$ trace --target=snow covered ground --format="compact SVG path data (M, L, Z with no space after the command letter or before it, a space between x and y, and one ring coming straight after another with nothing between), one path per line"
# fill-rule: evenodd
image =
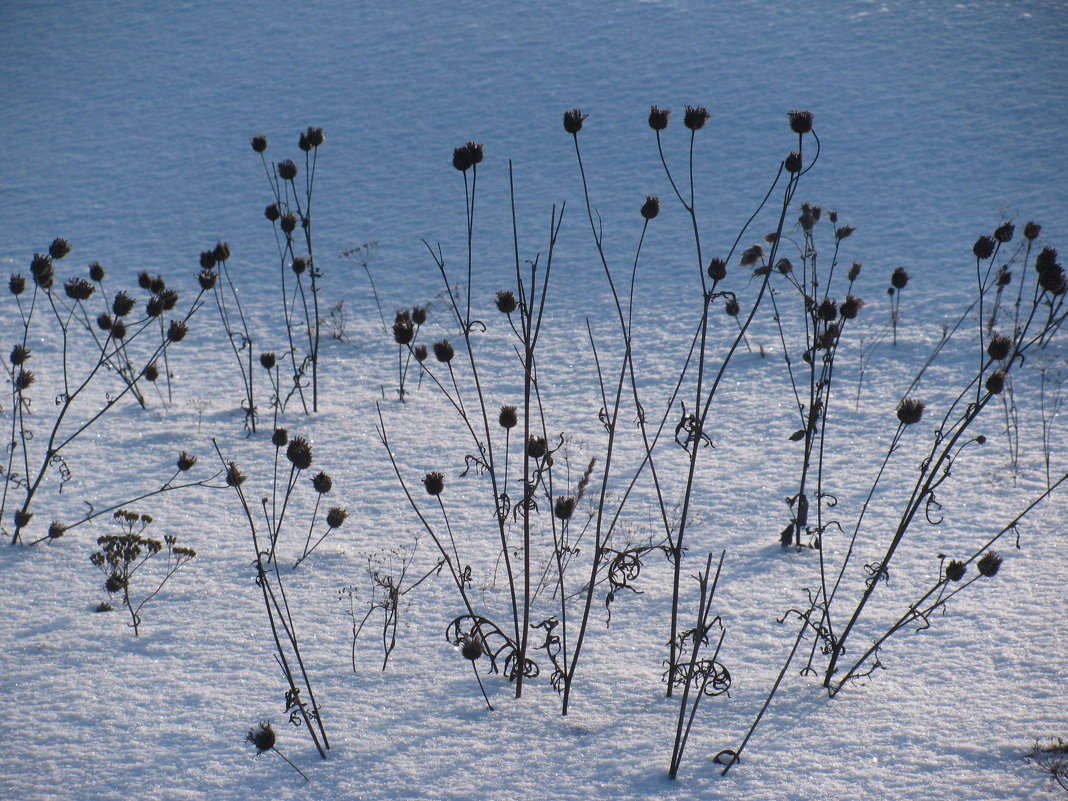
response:
M538 356L548 430L567 434L572 481L606 446L588 320L608 376L622 357L614 308L590 233L571 138L560 127L564 109L583 108L582 153L617 283L630 274L645 195L660 195L664 211L649 227L637 273L634 356L644 405L661 414L701 311L689 218L671 195L646 118L651 103L674 109L664 151L677 172L686 162L685 104L706 105L713 118L697 136L696 189L706 257L725 254L795 142L785 112L811 109L823 152L795 198L835 209L857 231L842 244L843 263L864 262L855 291L868 302L839 355L825 484L848 531L895 430L894 408L918 367L975 294L973 242L1006 219L1043 225L1039 244L1068 249L1067 3L888 3L626 2L581 4L277 4L7 3L0 35L3 277L20 272L58 236L74 248L57 266L60 283L101 261L110 291L135 291L138 272L161 273L187 303L197 292L198 253L225 239L257 352L285 350L277 292L278 254L263 208L272 198L248 135L266 133L269 159L298 158L297 131L322 125L313 218L324 310L344 300L345 339L323 339L321 412L306 417L291 404L282 422L313 443L314 467L334 476L330 502L348 510L348 520L295 572L315 495L302 478L279 550L298 635L332 748L321 762L305 731L289 726L246 523L232 489L178 491L130 505L199 553L145 606L139 638L118 611L93 613L107 595L89 558L98 536L118 532L106 516L37 547L4 547L0 562L0 686L7 723L0 765L0 798L20 799L375 798L777 798L1026 799L1044 796L1045 781L1021 759L1036 738L1065 734L1067 501L1057 493L996 547L1006 560L997 577L975 583L922 633L902 632L880 654L885 669L832 698L795 662L739 763L723 778L711 757L740 743L789 653L797 626L775 622L819 583L818 552L777 546L798 472L797 417L770 308L763 306L749 335L755 351L736 355L712 410L715 449L702 456L683 572L683 608L690 619L705 553L727 551L714 603L727 631L721 656L734 678L729 695L702 701L677 782L666 778L678 704L663 697L672 569L660 551L649 554L635 593L619 593L608 629L600 590L565 719L546 662L518 701L501 675L482 676L496 711L488 711L469 667L443 634L464 606L444 573L406 594L388 671L373 624L353 643L348 592L360 617L370 596L368 559L387 563L421 531L376 433L378 402L402 473L429 514L419 478L439 469L458 549L473 568L472 595L503 624L508 615L486 482L462 471L470 443L449 404L424 381L403 405L396 400L396 346L383 331L365 273L340 252L375 239L371 268L385 311L431 302L424 340L461 343L423 240L440 245L453 281L467 279L463 180L450 164L452 149L470 139L484 144L476 207L473 306L489 330L475 337L490 408L523 401L511 336L492 296L515 287L507 160L514 168L522 258L546 257L551 206L566 203ZM45 481L27 536L152 489L170 476L180 450L198 455L198 478L218 464L210 439L245 472L252 503L271 492L270 423L246 438L236 364L211 304L191 318L189 338L172 349L173 401L149 391L146 410L124 399L69 448L70 482ZM938 576L938 554L969 556L1044 490L1039 365L1064 371L1064 334L1015 374L1021 440L1018 477L1010 469L1002 408L993 403L973 428L989 442L966 450L940 494L942 525L915 525L855 642L866 644ZM940 413L972 376L978 359L972 317L914 392L928 408L893 461L869 514L850 592L863 590L862 564L880 557ZM32 332L32 428L41 441L61 390L61 341L43 325ZM655 495L644 477L626 507L624 539L657 540ZM630 410L625 410L611 491L620 493L643 455ZM861 360L888 325L888 276L899 265L909 272L896 348L885 339ZM271 752L255 758L244 733L266 719L309 784ZM662 447L668 506L681 500L683 451ZM5 356L22 332L13 297L3 295L0 329ZM1068 472L1063 416L1053 419L1052 475ZM738 327L717 309L711 329L717 359ZM750 302L757 289L734 259L726 284ZM423 534L408 579L430 570L437 557ZM744 249L776 225L768 208L741 241ZM0 423L11 426L12 398L5 389ZM841 558L843 537L827 543L828 558Z

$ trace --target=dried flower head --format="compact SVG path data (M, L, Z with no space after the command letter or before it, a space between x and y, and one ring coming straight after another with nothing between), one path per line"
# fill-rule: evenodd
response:
M94 261L89 266L89 271L90 279L98 283L102 282L105 276L105 271L102 265L98 261Z
M301 275L308 269L308 260L300 256L295 256L292 261L291 268L296 275Z
M64 536L67 527L59 521L52 521L48 529L47 535L50 540L54 540Z
M660 206L659 198L656 196L647 196L644 203L641 208L641 215L646 220L652 220L659 214Z
M25 510L21 509L14 512L14 523L16 528L19 529L25 528L30 522L32 520L33 514Z
M245 741L254 745L257 749L259 754L273 749L276 741L276 736L270 722L261 722L255 727L249 730Z
M761 244L754 244L743 252L740 260L740 264L745 267L749 267L755 265L763 259L764 252Z
M737 317L740 312L740 306L736 298L731 297L726 301L725 308L726 314L731 317Z
M482 657L485 651L482 640L475 632L463 635L460 645L461 654L466 659L473 662Z
M654 104L650 109L648 120L649 127L656 131L660 131L666 129L671 111L666 108L662 109Z
M203 269L198 275L198 281L203 291L209 291L213 289L217 281L218 274L211 270Z
M865 304L863 300L848 294L846 299L841 305L839 310L841 315L844 319L855 319Z
M808 133L812 130L813 122L813 116L810 111L792 110L788 113L790 127L792 131L798 134L803 134Z
M548 444L545 438L535 435L531 435L528 439L526 445L526 452L529 457L536 459L540 459L544 457L548 451Z
M316 148L320 146L324 143L325 139L324 133L322 127L313 127L309 126L306 133L307 138L312 147Z
M853 226L844 225L836 229L835 234L836 240L840 241L851 236L855 229Z
M500 410L499 415L499 422L500 426L506 429L514 428L518 422L517 408L513 405L503 405Z
M300 132L298 136L298 146L300 150L306 153L312 149L311 143L307 136L306 132Z
M20 344L16 344L11 351L9 359L12 365L19 366L25 363L31 357L31 350Z
M197 463L197 457L194 456L183 450L180 454L177 460L177 469L182 472L187 472Z
M994 251L996 246L994 239L985 235L977 238L973 246L973 254L980 260L990 258Z
M985 383L986 389L993 395L999 395L1004 390L1006 378L1006 373L1002 370L998 370L991 374L987 379Z
M455 354L454 348L449 341L446 339L433 344L433 349L436 359L440 362L447 364L452 360Z
M79 277L69 279L65 284L64 288L66 295L70 298L76 301L83 301L89 299L95 291L95 287L87 279Z
M275 353L271 352L265 352L260 354L259 360L262 367L267 370L273 369L276 365L277 361Z
M1024 238L1028 240L1035 240L1041 231L1041 226L1038 224L1031 221L1025 224L1023 231Z
M113 325L113 320L110 314L103 313L97 317L96 322L99 328L104 331L110 331Z
M26 283L24 276L20 274L12 274L9 280L9 290L11 294L16 296L20 295L25 291Z
M498 310L504 314L511 314L517 307L517 303L513 292L509 290L502 290L497 292L495 302Z
M169 325L167 335L167 339L172 342L178 342L184 339L188 332L188 326L182 321L176 320L172 320Z
M279 224L282 231L288 235L293 233L297 226L297 216L292 212L288 212L282 216Z
M113 339L118 340L122 340L126 337L127 329L125 323L121 321L115 321L110 328L110 334Z
M777 260L775 264L775 270L783 275L787 275L793 271L793 266L788 258L782 257Z
M288 430L280 427L275 429L272 435L272 444L277 448L284 447L288 441Z
M111 573L104 582L104 589L110 594L121 592L126 587L128 583L119 573Z
M796 151L791 151L784 160L783 164L787 172L796 174L800 172L802 168L802 157L800 153Z
M1046 246L1039 253L1036 257L1035 267L1038 272L1057 267L1057 262L1058 252L1054 247Z
M573 515L576 504L576 499L572 496L557 496L554 503L554 516L561 520L569 520Z
M392 327L393 336L396 343L401 346L408 345L414 338L415 333L414 328L414 324L409 314L405 311L404 315L398 314Z
M848 281L855 282L860 274L863 266L861 262L857 261L852 263L847 275Z
M1042 289L1052 295L1058 296L1064 294L1067 288L1065 274L1063 270L1058 265L1053 268L1043 270L1039 275L1038 282Z
M832 322L837 318L838 312L837 302L833 299L828 297L822 300L817 308L817 316L822 320L826 322Z
M421 363L425 360L428 354L427 346L424 344L419 344L413 350L413 354L418 362Z
M240 472L235 462L228 462L225 478L225 483L229 486L234 487L238 487L243 484L247 477Z
M219 241L213 249L213 254L217 262L224 262L230 259L231 255L231 251L228 243Z
M952 560L945 566L945 575L947 580L958 582L962 579L966 572L966 565L958 560Z
M277 203L271 203L264 208L264 215L270 222L275 222L281 217L281 212Z
M896 411L896 416L903 425L911 425L919 422L922 416L925 406L923 402L913 398L905 398L899 404Z
M701 106L694 107L686 105L684 115L684 125L692 131L701 130L711 116L705 107Z
M71 248L67 240L60 238L54 239L49 248L49 255L54 259L58 260L63 258L71 252Z
M589 116L582 114L581 109L575 108L564 112L563 117L563 125L566 132L575 136L581 130L584 120Z
M453 167L462 172L479 163L483 160L483 145L469 141L463 145L454 149L453 156Z
M1012 272L1006 265L1002 265L999 269L996 278L996 282L997 286L1002 287L1008 286L1011 282L1012 276Z
M31 272L34 282L43 289L48 290L53 286L54 280L54 271L51 259L47 256L39 254L35 254L31 263Z
M348 514L345 509L338 507L332 507L327 511L326 521L328 526L332 529L339 528L347 518Z
M331 477L324 472L320 471L310 480L317 493L321 494L326 494L330 492L333 486Z
M153 295L146 303L146 313L149 318L157 318L162 315L164 310L161 298L157 295Z
M124 292L119 292L114 297L112 305L112 310L117 317L124 317L130 313L135 307L135 300Z
M304 470L311 466L312 462L312 452L310 444L306 438L298 436L293 438L289 443L287 448L286 457L297 470Z
M993 237L996 241L1003 244L1011 241L1015 231L1015 225L1010 221L1006 221L996 228L994 232Z
M146 380L153 382L157 381L160 375L159 368L156 362L150 362L144 367L143 374Z
M293 181L296 177L298 173L297 165L291 160L288 159L278 163L276 168L279 176L283 181Z
M906 286L910 278L909 273L902 267L897 267L891 275L891 284L894 289L901 290Z
M442 473L435 471L426 474L423 479L423 483L427 493L432 496L436 496L440 495L444 488L444 477Z
M145 271L141 271L138 275L138 284L140 288L147 290L151 288L153 278L149 272Z
M422 325L426 322L428 313L428 307L426 306L414 305L411 311L411 317L414 324L418 325Z
M1012 341L1006 336L999 334L994 334L988 343L987 352L991 359L1000 361L1005 359L1011 351L1012 345Z
M214 268L216 264L215 256L213 250L205 250L200 253L199 258L199 264L202 269L207 269L209 270Z
M712 258L707 268L707 275L714 281L718 281L722 280L726 277L727 269L727 265L725 261L719 258Z
M995 551L991 550L985 553L978 561L976 565L978 572L985 577L992 577L997 574L1003 562L1003 558Z
M268 145L267 138L264 134L253 134L250 138L250 143L254 151L258 153L262 153L266 150Z

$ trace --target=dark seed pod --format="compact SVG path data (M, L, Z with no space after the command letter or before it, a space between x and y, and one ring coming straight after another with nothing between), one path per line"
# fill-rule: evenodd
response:
M173 320L170 323L167 334L167 339L172 342L178 342L185 338L185 337L188 332L188 327L183 321Z
M307 440L303 437L298 437L293 438L289 443L287 448L286 457L294 466L298 470L304 470L311 466L312 462L312 454L311 447Z
M847 279L851 282L855 282L860 274L863 266L861 262L853 262L847 275Z
M416 305L411 309L411 316L412 320L415 325L422 325L426 322L428 313L428 307Z
M187 472L197 463L197 457L191 455L187 452L183 450L180 454L177 460L177 469L182 472Z
M973 245L973 253L977 258L981 260L989 258L993 253L995 249L995 242L993 238L988 236L980 236Z
M17 529L21 529L28 526L34 514L21 509L14 512L14 524Z
M466 659L473 662L481 658L484 653L484 647L481 638L472 633L464 635L461 641L460 648L462 656Z
M802 168L802 158L800 153L796 151L791 151L785 159L784 162L784 167L787 172L796 174L800 172Z
M318 494L326 494L330 492L332 488L332 478L324 472L320 471L311 480L312 485Z
M576 504L575 498L570 496L557 496L554 505L554 516L561 520L569 520L573 515Z
M338 507L332 507L327 511L326 521L328 526L332 529L339 528L347 518L348 514L345 509Z
M146 313L148 317L157 318L162 315L164 309L160 296L154 295L146 302Z
M53 286L54 280L54 269L50 258L36 253L31 263L31 272L34 282L43 289L48 290Z
M717 258L713 258L710 262L707 268L707 275L714 281L721 281L726 277L727 271L727 265L724 260Z
M905 398L899 404L896 411L896 415L900 422L905 425L911 425L919 422L922 416L925 406L923 402L912 398Z
M107 578L104 584L104 589L109 593L114 593L121 592L127 584L123 577L117 573L112 573Z
M154 382L158 380L160 374L158 366L154 361L145 366L143 373L145 379L150 382Z
M1009 221L1006 221L999 226L994 232L993 237L996 241L1003 244L1011 241L1015 231L1015 227L1013 223Z
M20 366L26 362L31 356L31 351L27 348L20 344L15 345L10 354L10 361L12 365Z
M9 280L9 290L11 294L16 296L20 295L25 291L26 283L24 276L20 274L13 274Z
M265 352L260 354L259 360L262 367L267 370L273 369L277 364L276 355L272 352Z
M113 319L108 313L103 313L97 317L96 323L101 330L110 331L113 325Z
M287 234L292 234L297 225L297 218L295 214L291 212L288 212L280 218L280 226L283 232Z
M14 380L15 388L20 391L28 389L35 382L35 376L33 372L26 370L20 370Z
M151 274L146 271L141 271L138 275L138 284L141 289L149 290L153 281Z
M90 279L98 283L102 282L105 276L105 271L102 265L98 262L94 261L89 266L89 271Z
M740 312L740 306L738 302L735 298L730 298L726 302L725 309L726 314L731 317L737 317Z
M817 309L817 316L822 320L826 322L832 322L837 318L838 312L837 302L831 298L824 298L819 305Z
M997 574L1003 562L1003 558L995 551L991 550L986 552L978 561L976 565L978 572L985 577L992 577Z
M307 132L307 138L312 147L316 148L320 146L324 143L325 139L324 133L322 127L308 127Z
M436 496L440 495L444 487L444 477L442 473L434 471L429 473L424 477L423 482L427 493L432 496Z
M284 447L288 441L288 431L284 428L276 428L272 435L272 442L275 447L278 448Z
M427 348L425 344L421 344L416 346L413 350L413 354L418 362L422 363L426 358L428 354Z
M910 276L906 270L902 267L897 267L891 275L891 284L895 289L900 290L906 286L909 280Z
M1023 236L1028 240L1034 240L1039 234L1041 230L1041 226L1038 224L1030 221L1024 225Z
M58 521L52 521L48 529L47 535L49 539L54 540L60 538L65 534L66 526L62 523Z
M1066 290L1066 280L1064 271L1057 266L1055 269L1046 269L1039 274L1038 282L1042 289L1051 294L1057 296L1064 294Z
M279 207L277 203L271 203L265 207L264 215L269 221L274 222L280 218L281 214Z
M125 317L135 308L135 300L124 292L119 292L114 297L112 305L112 310L117 317Z
M83 301L89 299L95 291L95 287L86 279L80 277L76 277L67 281L64 286L65 292L69 298L78 301Z
M402 317L398 316L393 325L392 329L395 342L402 346L410 344L414 338L414 323L408 316Z
M499 425L506 429L514 428L518 422L517 408L512 405L505 405L501 407L499 414Z
M258 726L251 729L246 737L246 741L254 745L260 753L268 751L274 748L276 740L276 736L274 730L269 722L261 722Z
M962 579L966 572L966 566L961 562L956 560L952 560L946 565L945 572L946 578L951 581L958 582Z
M67 240L60 238L54 239L49 248L49 255L54 259L58 260L63 258L71 252L71 248Z
M660 208L659 198L655 196L647 196L645 201L641 209L641 214L644 219L651 220L658 216Z
M997 286L1002 287L1008 286L1011 282L1012 276L1012 272L1004 264L999 270L996 277Z
M215 267L216 263L216 259L213 251L211 250L201 251L199 258L199 263L202 269L211 269Z
M517 303L512 291L506 290L497 291L495 302L498 310L504 314L511 314L517 307Z
M1006 372L999 370L989 375L985 383L986 389L993 395L999 395L1004 390L1006 378Z
M670 110L666 108L662 109L657 106L653 105L650 109L648 120L649 127L656 131L660 131L666 129L669 120Z
M229 486L234 487L238 487L243 484L247 477L239 471L235 462L232 461L228 463L225 478L225 483Z
M793 265L788 258L783 257L777 260L775 267L776 271L784 275L791 273L793 269Z
M762 260L764 253L762 246L757 243L744 251L740 259L740 264L745 267L750 267L756 265Z
M211 270L204 269L198 275L198 281L203 291L209 291L214 288L217 281L217 273Z
M851 236L855 229L854 227L846 225L837 228L835 232L836 240L840 241Z
M267 148L268 143L266 135L260 134L255 134L250 137L250 143L254 151L258 153L263 153Z
M291 160L287 160L277 163L277 172L280 178L284 181L293 181L296 177L298 173L297 165Z
M293 272L297 275L303 274L307 269L308 265L307 260L303 257L298 256L293 258L291 267Z
M811 112L807 111L791 110L788 115L790 127L792 131L798 134L803 134L808 133L812 130L813 122L813 116Z
M213 254L217 262L224 262L230 259L231 253L228 243L219 241L213 250Z
M575 108L564 112L563 117L563 126L566 132L575 136L581 130L584 121L589 115L583 115L580 109Z
M548 444L545 438L535 435L531 435L528 439L526 445L526 452L529 457L536 459L540 459L544 457L548 451Z
M701 130L711 116L705 107L701 106L694 107L686 105L684 115L684 125L692 131Z
M839 311L841 315L844 319L855 319L864 305L864 301L851 295L850 294L842 304Z
M1057 262L1058 252L1054 247L1046 246L1041 250L1036 258L1035 265L1036 270L1040 272L1057 267Z
M479 163L483 160L483 145L469 141L463 145L454 149L453 156L453 167L462 172Z
M994 334L988 343L987 352L991 359L1000 361L1005 359L1010 353L1012 346L1012 342L1008 337L998 334Z
M434 344L433 348L436 359L440 362L448 364L452 360L455 354L454 348L449 341L446 339Z
M116 340L122 340L126 337L127 331L126 324L119 319L112 324L110 331L111 337Z
M305 132L301 132L298 137L298 146L300 150L306 153L311 150L312 146Z

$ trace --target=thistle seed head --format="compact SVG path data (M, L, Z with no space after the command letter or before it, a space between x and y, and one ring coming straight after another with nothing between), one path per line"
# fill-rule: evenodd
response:
M802 157L800 153L796 151L791 151L784 160L784 167L787 172L794 174L799 173L802 168Z
M271 203L264 208L264 215L270 222L275 222L281 217L281 212L277 203Z
M1041 231L1041 226L1038 224L1031 221L1025 224L1023 231L1024 238L1028 240L1035 240Z
M288 441L288 430L280 427L275 429L272 435L272 444L277 448L284 447Z
M495 302L498 310L502 313L508 315L515 311L517 307L517 303L513 292L508 290L502 290L497 292Z
M589 115L583 115L580 109L575 108L564 112L563 117L563 125L566 132L575 136L581 129L584 121Z
M127 316L135 307L135 300L124 292L119 291L113 299L112 308L113 313L119 318Z
M994 240L1002 244L1010 242L1015 232L1015 225L1010 221L1006 221L996 228L993 235Z
M452 360L455 354L454 348L449 341L446 339L434 344L433 348L436 359L440 362L448 364Z
M187 472L197 463L197 457L194 456L183 450L180 454L177 460L177 469L182 472Z
M424 486L428 494L432 496L436 496L440 495L444 488L444 477L442 473L435 471L426 474L423 480Z
M273 369L276 365L277 361L275 353L271 352L265 352L260 354L259 360L262 367L267 370Z
M798 134L803 134L808 133L812 130L813 122L813 115L810 111L791 110L788 115L790 127L792 131Z
M293 438L288 445L286 453L286 457L297 470L304 470L309 468L312 463L312 452L311 447L306 438L298 436Z
M340 527L348 517L348 513L345 509L338 507L331 507L327 513L326 520L327 524L332 530Z
M706 270L709 277L716 282L723 280L726 276L727 272L727 264L724 260L717 258L712 258Z
M945 572L946 578L951 581L958 582L962 579L966 572L966 566L961 562L956 560L952 560L946 565Z
M989 375L985 383L986 389L993 395L998 395L1004 390L1006 378L1006 374L1004 370L999 370Z
M503 405L500 410L499 417L499 422L500 426L506 429L514 428L518 422L517 408L513 405Z
M255 727L250 729L245 739L245 741L254 745L260 754L273 749L276 741L276 736L270 722L261 722Z
M905 398L899 404L896 411L896 416L903 425L911 425L919 422L922 416L925 406L923 402L913 398Z
M659 214L660 208L660 202L658 196L647 196L645 201L641 208L641 215L646 220L652 220Z
M976 565L978 572L985 577L992 577L997 574L1003 562L1003 558L995 551L991 550L985 553L978 561Z
M278 163L276 168L279 176L283 181L293 181L296 177L298 173L297 165L291 160L288 159Z
M561 520L569 520L573 515L576 504L576 499L571 496L557 496L554 503L554 516Z
M332 488L332 478L324 472L320 471L310 480L314 488L320 495L329 493Z
M895 269L891 275L891 284L894 289L901 290L906 286L910 278L909 274L902 266Z
M982 260L989 258L993 253L995 249L995 240L991 237L983 235L977 238L973 246L973 253L977 259Z
M105 271L102 265L98 261L94 261L89 266L89 271L90 279L98 283L102 282L105 276Z
M701 106L694 107L686 105L684 115L684 125L692 131L700 130L710 118L710 114L705 107Z
M472 632L463 636L460 646L461 653L464 658L472 662L476 661L484 655L484 648L482 640L478 635Z
M12 350L9 358L12 365L20 366L26 362L31 356L31 350L20 344L16 344Z
M184 339L188 332L188 327L184 322L177 320L172 320L169 325L167 335L167 339L172 342L178 342Z
M253 134L250 138L250 143L253 150L258 153L263 153L267 148L268 143L266 135L260 134Z
M656 131L660 131L666 129L671 111L666 108L662 109L653 104L650 108L648 119L649 127Z
M996 334L988 341L987 352L991 359L1000 361L1005 359L1011 351L1012 347L1012 341L1007 337L1000 334Z
M9 290L12 295L19 296L25 291L26 283L24 276L20 274L12 274L9 280Z

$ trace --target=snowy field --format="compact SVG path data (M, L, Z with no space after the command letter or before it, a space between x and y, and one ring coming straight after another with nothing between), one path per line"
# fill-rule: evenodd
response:
M9 482L0 526L0 686L7 724L0 764L0 799L361 799L1027 799L1057 796L1023 757L1037 739L1067 735L1068 481L995 544L1002 567L885 642L876 672L828 698L819 643L808 630L740 760L724 777L713 757L741 744L788 659L824 567L832 582L899 423L894 412L905 393L926 403L921 422L907 426L872 496L831 617L839 634L891 541L943 416L976 376L982 355L974 241L1010 220L1016 232L979 271L1011 264L996 331L1012 331L1011 301L1042 247L1068 252L1068 3L1058 2L604 2L570 5L541 0L516 7L466 3L6 3L0 29L3 273L27 278L25 293L0 297L0 343L9 371L0 400L6 474L48 472L34 493L24 544L116 504L154 518L145 533L197 551L142 608L139 629L90 557L120 526L106 513L38 545L10 545L25 482ZM553 451L554 496L572 495L592 458L595 466L569 528L594 519L603 487L612 513L639 472L609 542L614 549L648 546L640 575L606 607L606 569L600 571L565 717L537 628L528 654L542 669L522 690L477 660L491 712L468 662L444 635L466 605L396 473L441 542L472 573L464 591L475 610L513 631L508 583L488 477L465 469L474 441L447 397L411 361L400 402L394 312L430 304L415 342L431 346L427 366L483 429L467 349L432 255L440 252L462 314L470 291L473 347L498 458L505 450L498 408L523 403L522 345L493 298L517 287L508 164L512 166L519 260L548 264L552 215L562 212L536 355L543 430ZM683 518L689 453L671 440L697 393L693 369L671 399L701 317L703 265L728 253L798 141L786 112L811 110L821 149L804 136L805 168L785 218L779 252L800 268L801 202L825 209L814 229L820 271L829 268L837 226L850 225L828 293L843 302L851 263L864 263L851 291L867 304L842 330L825 427L823 549L779 546L800 478L804 419L792 392L783 348L801 374L802 306L784 275L755 276L740 255L777 228L786 175L740 239L719 289L737 293L737 321L712 304L706 370L715 375L754 303L762 301L712 400L687 511L680 602L683 628L697 618L698 572L725 553L711 609L726 631L717 660L731 672L730 693L701 700L676 780L667 778L681 696L665 697L673 573L664 532ZM968 560L1068 471L1066 334L1062 330L1009 369L1012 387L978 414L933 505L922 504L841 657L851 663L941 577L951 560ZM277 545L278 571L330 748L322 761L305 726L292 726L243 506L216 470L235 462L261 538L275 470L269 383L258 354L289 352L278 282L295 280L264 210L274 196L249 136L265 134L267 165L291 158L307 174L297 135L312 125L325 131L316 156L313 231L323 329L318 361L319 412L305 415L294 395L278 423L311 443L312 466L299 474ZM146 315L138 273L160 274L181 299L162 319L182 318L199 291L200 253L221 241L249 330L259 430L247 433L242 376L210 290L151 385L140 377L143 407L129 390L49 462L46 441L76 382L89 373L108 337L93 321L120 289L138 300L129 328ZM633 286L633 383L651 426L667 421L653 457L664 501L659 502L627 380L607 480L602 405L610 409L625 351L617 311L591 229L573 140L560 121L575 106L588 115L578 136L593 211L616 289L626 298L648 194L662 205L644 233ZM695 214L704 251L698 269L691 218L667 179L647 117L652 104L673 110L661 140L672 175L688 198L686 104L707 106L712 118L694 137ZM530 549L535 596L532 624L559 612L550 499L541 496ZM380 608L354 640L353 631L375 600L368 568L396 576L407 561L402 596L386 671ZM61 426L60 443L124 389L114 370L100 369ZM572 649L596 539L590 527L565 577ZM95 261L107 271L64 344L57 321L77 305L62 288ZM55 314L29 268L61 236L73 250L55 261ZM308 778L244 740L261 720L273 723L278 747ZM315 542L329 506L348 516L297 569L313 512ZM171 480L181 451L197 456L189 487L129 502ZM27 387L10 359L32 299ZM462 175L452 165L454 147L481 142L485 160ZM138 370L161 338L154 323L127 348ZM141 598L163 577L162 553L129 582ZM509 494L521 496L522 439L509 438ZM464 189L477 173L470 288ZM522 584L522 516L507 526L512 567ZM431 347L445 338L455 346L455 383ZM912 390L912 379L958 319L963 322ZM322 470L334 479L318 510L310 478ZM421 482L435 470L445 477L440 507ZM1024 223L1043 226L1024 266ZM347 251L368 242L372 278ZM902 291L886 294L897 267L911 276ZM282 447L278 481L291 473Z

